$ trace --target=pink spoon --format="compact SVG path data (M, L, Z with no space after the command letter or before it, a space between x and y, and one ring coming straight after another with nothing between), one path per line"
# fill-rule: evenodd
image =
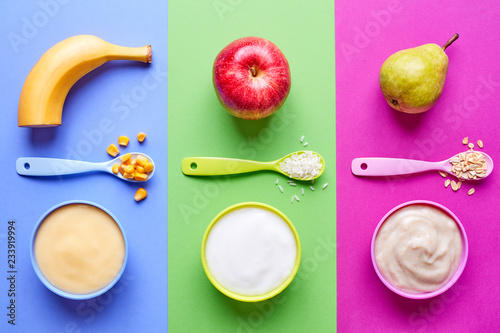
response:
M452 170L452 164L451 160L457 159L459 155L458 154L446 160L438 162L432 162L408 159L390 158L357 158L352 161L351 168L353 174L357 176L388 176L414 174L429 171L441 171L446 172L454 176L456 176ZM487 168L484 177L478 177L474 179L459 177L463 180L478 180L483 179L490 175L493 169L493 162L490 156L484 153L480 152L485 158ZM467 151L461 154L466 154L471 153L471 151Z

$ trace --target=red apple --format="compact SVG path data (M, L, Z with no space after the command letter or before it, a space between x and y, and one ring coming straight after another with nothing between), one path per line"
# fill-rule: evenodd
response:
M261 119L274 113L282 106L286 99L290 90L291 80L289 65L287 59L277 46L268 40L257 37L246 37L235 40L224 48L216 57L213 68L213 82L218 99L227 111L234 116L245 119Z

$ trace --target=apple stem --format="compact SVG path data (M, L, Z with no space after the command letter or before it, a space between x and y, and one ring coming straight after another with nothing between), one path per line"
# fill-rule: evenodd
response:
M256 77L257 76L257 72L255 68L254 67L250 67L250 70L253 77Z
M459 38L459 34L457 33L455 33L452 38L451 38L444 44L442 48L443 50L444 52L448 46L449 46L455 41Z

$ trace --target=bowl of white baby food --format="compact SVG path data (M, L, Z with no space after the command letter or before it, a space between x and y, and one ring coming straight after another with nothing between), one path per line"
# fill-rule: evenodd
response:
M442 205L431 201L417 200L404 203L392 209L381 219L374 232L371 245L371 258L376 273L382 282L392 291L404 297L414 299L427 299L441 294L453 286L463 272L467 261L468 251L468 241L463 225L455 214Z
M288 218L281 212L275 208L266 204L255 202L245 202L226 208L215 217L207 228L202 241L201 256L204 270L209 280L220 292L233 299L245 302L259 302L275 296L281 292L290 284L297 272L300 264L301 254L300 242L296 229Z

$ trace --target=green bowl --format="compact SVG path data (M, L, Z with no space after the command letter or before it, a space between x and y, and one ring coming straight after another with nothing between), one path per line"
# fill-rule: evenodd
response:
M208 278L211 282L220 292L233 299L244 302L259 302L274 297L285 289L291 282L294 278L299 268L301 257L301 247L298 234L295 228L289 219L282 212L271 206L266 204L255 202L244 202L228 207L218 214L210 223L205 232L202 243L201 252L201 257L204 270ZM267 210L277 215L287 223L294 236L297 250L295 263L291 273L279 286L268 292L260 295L252 296L241 295L231 291L226 288L219 283L212 274L207 263L205 250L208 237L214 225L225 215L241 208L259 208Z

